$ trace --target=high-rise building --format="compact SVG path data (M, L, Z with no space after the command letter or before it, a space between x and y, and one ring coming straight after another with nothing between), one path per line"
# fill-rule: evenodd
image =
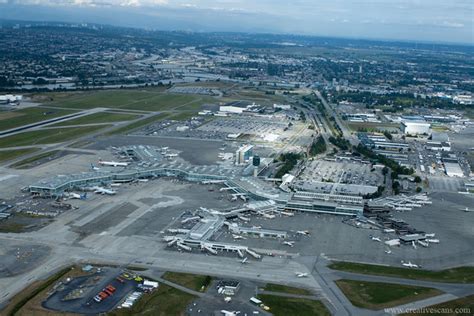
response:
M250 158L253 154L253 145L245 145L241 147L236 151L236 165L243 164L249 161Z

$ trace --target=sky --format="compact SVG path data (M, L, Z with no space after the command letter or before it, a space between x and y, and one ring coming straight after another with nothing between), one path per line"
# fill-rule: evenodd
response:
M232 31L277 33L396 40L405 40L425 42L446 42L474 44L474 0L293 0L289 1L277 0L0 0L0 18L9 19L101 23L133 27L172 30L201 31Z

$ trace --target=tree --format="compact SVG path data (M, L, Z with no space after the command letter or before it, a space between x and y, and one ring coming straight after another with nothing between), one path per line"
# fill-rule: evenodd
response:
M389 131L384 131L383 133L387 139L392 140L393 138L393 137Z
M416 183L420 183L422 180L420 176L415 176L414 181Z
M417 194L418 193L422 192L422 188L421 187L417 187L416 190Z

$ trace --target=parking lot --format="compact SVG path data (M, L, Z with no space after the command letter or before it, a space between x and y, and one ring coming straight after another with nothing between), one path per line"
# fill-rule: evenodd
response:
M121 275L122 270L118 268L108 268L101 268L100 272L96 272L90 275L75 278L58 286L55 291L42 305L47 309L65 312L70 312L82 314L97 314L107 312L117 306L119 302L123 300L126 295L136 288L137 282L131 279L120 278L121 282L116 278ZM108 285L112 286L116 289L113 294L104 299L100 302L97 302L92 299Z
M240 315L253 315L258 313L260 315L272 315L261 308L253 304L249 300L250 298L256 295L256 290L260 285L254 282L246 280L245 281L239 280L240 285L239 289L234 296L231 296L231 300L227 302L223 299L227 296L218 293L217 288L217 284L222 280L218 279L212 282L206 294L210 294L198 299L188 306L186 313L188 315L193 315L197 316L204 315L222 315L221 310L234 311L240 311Z

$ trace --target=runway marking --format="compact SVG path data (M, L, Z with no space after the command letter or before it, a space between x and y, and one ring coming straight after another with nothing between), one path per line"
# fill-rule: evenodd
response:
M18 177L18 175L6 175L1 177L0 176L0 181L9 180L7 179Z

